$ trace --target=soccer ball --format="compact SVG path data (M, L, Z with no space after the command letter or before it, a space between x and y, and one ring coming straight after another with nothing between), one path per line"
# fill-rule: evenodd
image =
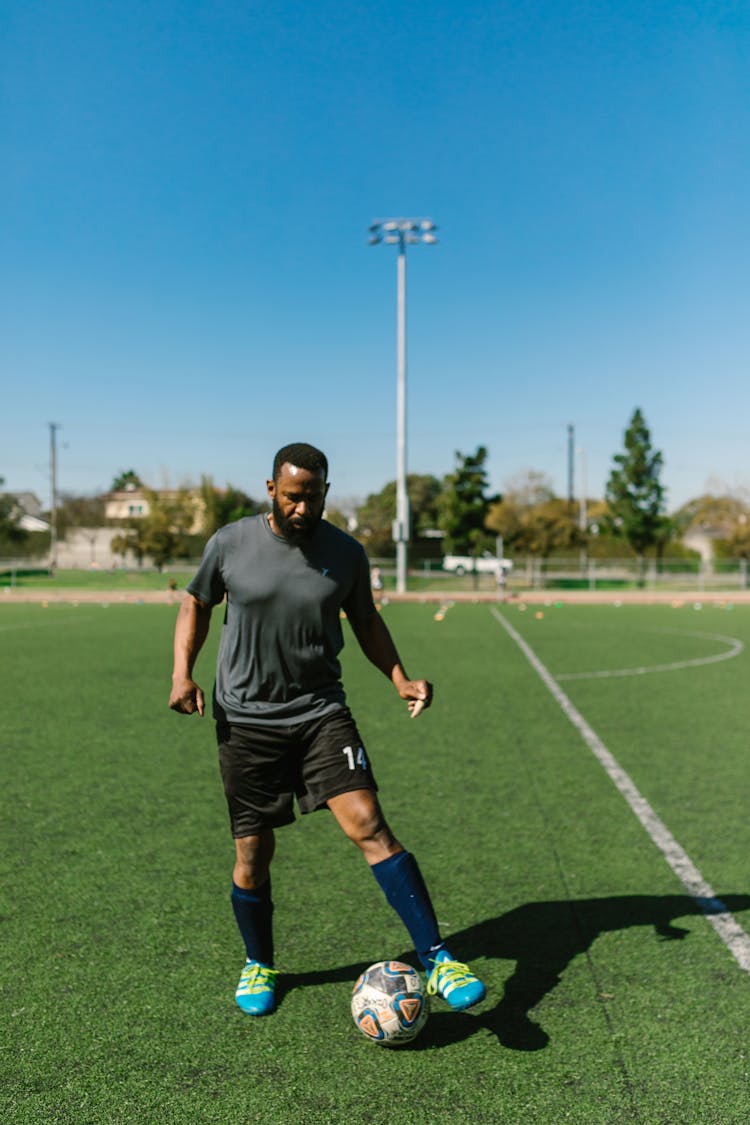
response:
M382 961L372 965L360 975L353 988L351 1008L355 1024L367 1038L382 1045L397 1046L413 1041L427 1022L429 1007L429 999L420 976L416 970L407 964L397 961Z

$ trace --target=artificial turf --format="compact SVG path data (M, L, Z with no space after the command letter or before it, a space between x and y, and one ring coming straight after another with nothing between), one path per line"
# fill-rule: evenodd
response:
M436 705L416 721L349 640L344 656L349 698L375 768L387 817L423 867L445 935L488 982L488 1000L460 1015L435 1002L426 1030L411 1047L392 1052L364 1041L349 1018L349 989L363 966L387 956L415 961L408 938L361 861L326 813L315 814L280 832L273 879L281 1000L276 1014L261 1021L242 1016L232 1001L242 955L228 900L231 850L210 722L167 711L173 606L0 606L0 681L3 685L2 947L0 973L4 1031L0 1052L0 1116L6 1122L127 1123L494 1123L745 1122L750 1119L750 982L700 913L528 662L485 605L455 605L438 622L430 605L389 606L384 610L411 674L436 681ZM723 663L560 683L746 929L750 926L747 796L748 654ZM553 674L612 671L696 660L724 651L724 635L750 643L750 610L737 607L564 607L503 610ZM197 677L208 688L218 633L218 614Z

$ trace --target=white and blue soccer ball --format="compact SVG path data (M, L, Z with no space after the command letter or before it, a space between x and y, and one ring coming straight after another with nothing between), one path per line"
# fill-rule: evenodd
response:
M399 1046L413 1041L425 1025L429 1012L429 998L420 974L409 965L398 961L382 961L372 965L360 975L353 988L351 1008L355 1025L366 1038L385 1046Z

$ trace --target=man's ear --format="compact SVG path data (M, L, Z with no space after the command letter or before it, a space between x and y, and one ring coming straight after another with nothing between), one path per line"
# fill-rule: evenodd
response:
M272 500L275 496L275 481L270 479L266 482L268 495Z

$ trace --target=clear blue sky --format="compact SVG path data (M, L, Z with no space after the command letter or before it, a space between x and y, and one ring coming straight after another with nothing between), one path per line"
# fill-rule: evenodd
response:
M488 446L493 488L529 467L548 473L562 496L567 490L567 424L585 455L589 495L600 495L632 410L641 407L663 457L671 509L710 487L750 487L750 66L750 7L744 2L385 0L358 1L6 0L0 13L0 470L8 488L48 495L48 422L60 422L59 486L80 493L106 489L118 470L134 467L152 485L197 480L202 472L261 496L274 451L287 440L311 440L329 452L334 497L364 496L395 477L396 249L366 246L368 223L377 216L431 216L440 227L440 245L414 247L408 258L409 469L441 475L453 468L454 452Z

